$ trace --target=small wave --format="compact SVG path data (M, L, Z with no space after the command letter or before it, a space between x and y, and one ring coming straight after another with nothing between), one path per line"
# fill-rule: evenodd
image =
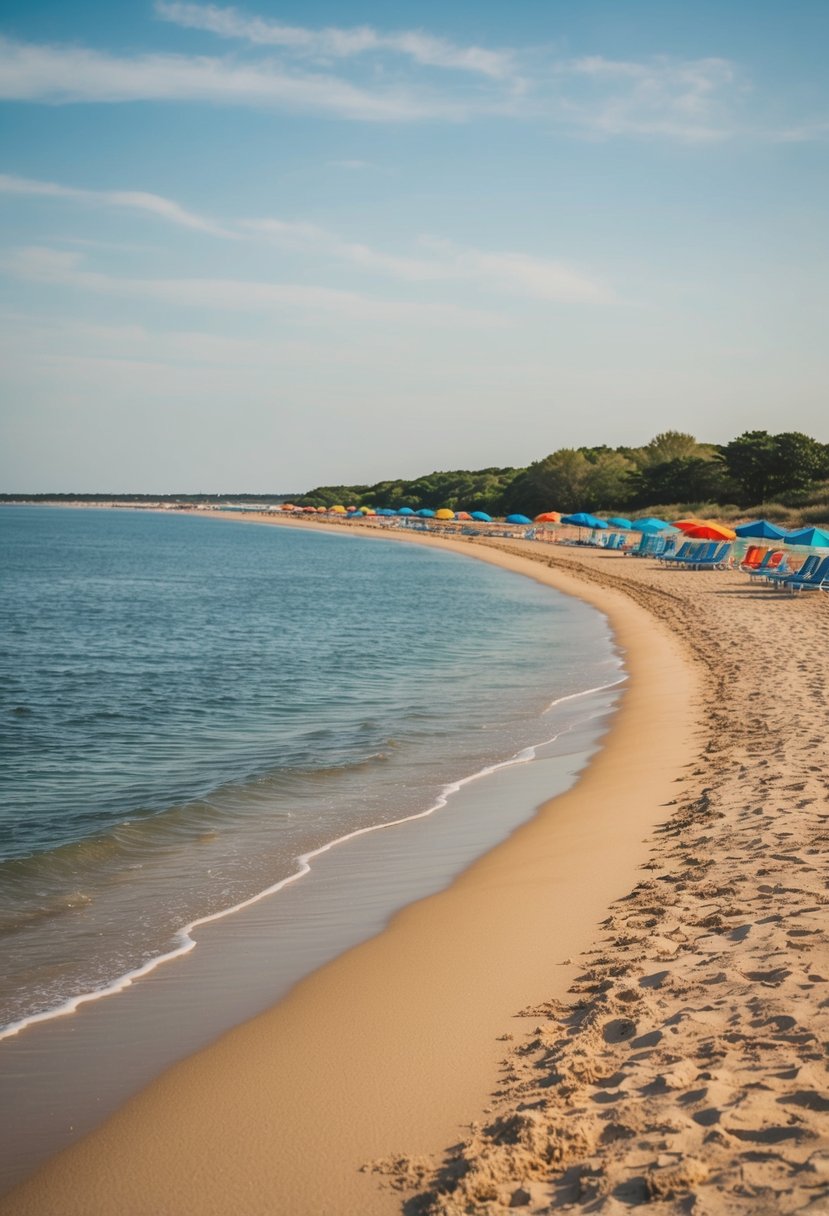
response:
M555 707L561 704L587 696L591 694L607 691L628 681L628 677L625 673L619 679L606 684L583 690L557 698L548 704L543 713L547 713Z
M311 872L311 864L314 859L356 838L427 818L445 807L452 796L467 786L497 772L534 760L540 749L550 746L563 736L572 732L581 724L577 719L546 740L521 749L508 759L488 765L473 773L444 785L433 803L424 810L392 821L378 823L357 829L298 856L295 860L297 868L291 873L254 895L227 908L192 920L173 935L171 948L95 990L79 994L52 1008L26 1016L0 1029L0 1041L16 1035L31 1025L73 1013L82 1005L123 991L164 964L189 953L197 944L193 934L199 928L234 915L279 892ZM613 687L620 682L570 695L560 700L569 700Z

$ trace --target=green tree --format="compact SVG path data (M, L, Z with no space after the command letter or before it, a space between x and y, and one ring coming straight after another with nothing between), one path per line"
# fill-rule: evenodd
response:
M775 435L759 430L746 432L720 448L720 455L729 473L738 484L744 504L760 503L793 491L805 489L821 476L826 466L826 446L801 432L786 432Z
M696 458L703 456L703 447L693 435L673 430L669 430L658 434L639 450L639 459L642 467L651 467L677 460Z

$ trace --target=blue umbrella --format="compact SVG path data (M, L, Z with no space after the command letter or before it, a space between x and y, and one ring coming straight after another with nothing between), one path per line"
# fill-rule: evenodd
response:
M624 530L631 530L632 526L631 521L623 517L609 517L608 524Z
M821 529L814 527L808 527L786 534L785 539L786 543L792 545L799 545L813 547L829 547L829 534Z
M632 522L632 529L638 531L645 533L654 533L664 531L676 531L669 522L652 517L643 519Z
M492 522L492 517L488 513L481 511L474 511L470 513L472 519L479 522Z
M788 534L782 529L767 520L757 520L739 526L734 529L739 537L778 540L783 539Z
M435 518L435 513L433 510L424 508L417 511L416 513L418 517L425 518Z
M528 525L532 523L530 519L524 515L520 514L511 514L506 517L506 523Z
M389 508L379 508L376 512L377 515L386 516L393 516L397 514L396 510Z
M410 516L414 515L414 510L409 507L404 507L399 509L399 515L406 516Z
M573 526L589 528L593 529L598 528L604 529L608 526L607 522L588 513L583 512L562 517L561 523Z

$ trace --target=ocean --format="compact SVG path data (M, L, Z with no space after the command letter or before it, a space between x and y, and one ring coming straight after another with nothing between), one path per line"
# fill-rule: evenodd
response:
M206 919L222 917L305 874L316 852L346 838L418 816L437 817L467 783L512 765L528 764L590 716L590 690L612 689L625 678L606 620L598 611L533 582L476 560L424 547L353 535L147 511L9 506L0 508L0 1023L6 1034L60 1014L193 947L192 928ZM475 841L474 799L463 831ZM481 833L481 850L491 845L491 821ZM503 835L513 824L505 810Z

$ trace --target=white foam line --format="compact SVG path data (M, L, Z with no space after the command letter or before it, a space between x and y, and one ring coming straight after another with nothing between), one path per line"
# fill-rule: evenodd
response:
M557 705L595 693L611 689L627 681L628 677L625 673L617 680L607 684L584 690L555 699L546 707L543 713L546 714Z
M278 892L311 872L310 861L355 838L380 830L394 827L426 818L447 805L449 797L467 785L501 770L533 760L539 748L548 746L576 728L577 723L573 722L551 738L523 749L512 757L444 786L434 804L425 810L396 820L360 828L297 857L298 869L264 890L229 908L195 919L176 932L174 939L180 943L169 951L153 958L140 967L126 973L102 988L73 997L53 1008L29 1015L0 1029L0 1041L14 1036L30 1026L73 1013L83 1004L122 992L138 980L151 973L164 964L189 953L197 944L191 933L197 928L235 914ZM564 697L561 701L570 700L615 686L609 685Z

